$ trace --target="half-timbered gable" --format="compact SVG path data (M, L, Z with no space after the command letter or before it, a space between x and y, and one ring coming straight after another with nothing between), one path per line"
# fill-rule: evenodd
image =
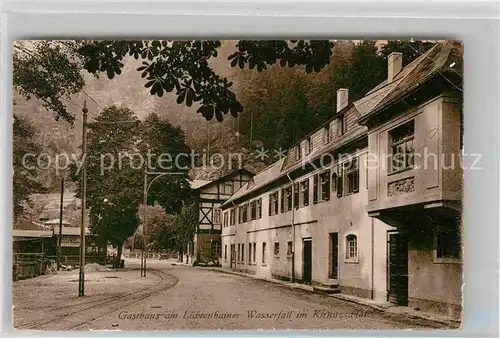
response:
M217 179L212 181L193 181L192 186L196 193L199 208L198 221L195 235L194 252L197 262L207 262L217 260L220 256L220 236L223 220L222 212L220 208L222 204L244 185L254 175L246 169L240 169Z

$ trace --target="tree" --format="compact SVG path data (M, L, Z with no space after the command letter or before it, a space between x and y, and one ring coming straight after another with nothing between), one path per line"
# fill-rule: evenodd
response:
M85 83L81 72L83 68L80 57L74 52L79 44L78 42L45 40L24 42L19 41L14 44L13 61L13 81L14 89L30 100L32 96L38 99L47 110L55 112L57 119L62 118L72 123L75 119L74 115L69 112L64 101L68 101L71 95L80 92L83 88Z
M145 86L150 89L150 94L162 97L164 93L176 90L177 103L184 103L189 107L194 103L200 103L199 112L209 121L215 116L218 121L222 121L225 114L229 113L235 117L243 110L242 105L237 101L235 93L229 89L232 85L227 78L217 75L210 66L210 59L218 56L218 49L221 45L220 41L199 40L195 41L86 41L78 52L83 59L85 69L91 73L106 72L109 79L120 73L123 66L122 60L127 55L143 59L143 65L137 69L146 80ZM236 51L228 57L231 67L238 67L243 70L247 64L250 69L256 68L259 72L278 62L282 67L286 66L305 65L307 72L318 71L328 63L333 43L327 40L296 41L272 40L239 40L236 45Z
M186 201L182 210L173 224L173 230L178 249L183 258L184 249L193 239L197 224L199 210L197 201L193 198Z
M168 119L159 117L157 114L151 113L140 125L140 141L137 146L143 157L148 159L148 170L160 172L174 172L176 173L185 172L185 175L167 175L160 177L154 181L149 190L148 199L148 203L152 204L156 201L163 207L166 213L173 213L180 212L183 201L190 196L191 192L190 184L187 179L187 171L191 167L190 154L190 150L186 143L186 139L183 130L179 127L175 127L169 123Z
M393 52L399 52L403 54L403 66L408 65L412 61L423 54L435 45L435 42L431 41L414 40L410 41L400 40L390 40L381 46L381 55L385 58Z
M139 137L136 132L138 121L131 110L124 108L118 108L113 106L106 109L89 124L88 133L87 174L87 206L89 210L90 230L104 244L110 242L118 247L118 258L119 259L123 242L134 233L139 224L138 209L142 199L142 177L140 168L136 164L133 158L124 156L125 154L132 153ZM81 180L81 171L74 167L73 172L78 180ZM117 121L137 121L134 123L113 123ZM77 195L81 196L81 185L78 186Z
M25 119L14 116L13 129L13 190L14 218L17 219L23 212L30 202L29 198L31 194L45 192L45 188L38 180L39 173L41 169L37 160L38 156L41 152L41 146L33 140L37 130ZM41 164L45 166L45 160Z
M184 136L181 129L169 125L168 121L152 114L141 123L130 109L112 106L106 109L89 124L88 139L87 168L87 205L89 209L90 229L104 243L110 242L117 246L120 251L125 240L134 234L140 223L139 210L143 201L143 179L148 159L168 153L173 158L189 149L184 142ZM167 212L180 212L182 201L190 196L190 188L185 175L172 176L167 175L156 180L150 187L149 204L157 203ZM80 171L73 165L74 178L80 180ZM76 194L81 193L80 186Z
M246 144L250 145L250 140L260 140L265 149L289 148L335 114L336 92L339 88L349 88L349 101L353 102L361 98L370 90L385 80L387 76L387 56L393 52L402 52L405 56L403 62L407 64L433 46L432 42L412 41L389 41L384 44L371 40L365 40L358 43L350 41L336 41L329 63L316 74L307 74L302 67L288 69L272 66L266 71L259 73L245 73L241 75L242 88L240 100L244 107L246 114L240 116L240 130ZM274 162L277 158L269 157L268 161Z

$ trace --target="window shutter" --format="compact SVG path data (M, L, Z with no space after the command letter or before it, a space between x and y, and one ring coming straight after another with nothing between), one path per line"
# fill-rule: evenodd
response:
M294 207L297 208L299 207L299 200L300 194L299 185L300 184L296 183L294 185Z
M272 195L269 195L268 202L268 215L271 216L272 200Z
M314 175L313 182L313 202L315 205L318 201L318 175Z
M330 179L331 181L330 174L330 170L328 170L323 174L325 175L325 179L327 180L325 184L325 200L327 200L327 202L330 198Z
M355 193L359 192L359 170L356 170L353 175L354 176L353 179L354 180L353 185L353 192Z
M307 179L305 187L304 202L304 206L308 206L309 202L309 179Z
M357 157L355 160L354 166L355 165L353 176L354 176L353 188L353 192L355 193L359 191L359 163Z
M285 212L284 211L284 199L285 189L282 189L281 192L281 207L280 205L281 209L281 213Z
M338 174L337 179L337 197L341 197L343 193L343 172L342 167L343 166L339 165L337 170Z

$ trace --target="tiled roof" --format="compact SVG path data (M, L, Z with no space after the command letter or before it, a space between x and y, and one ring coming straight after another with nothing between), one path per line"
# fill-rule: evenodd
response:
M191 180L190 183L191 189L195 190L204 186L212 182L213 181L201 180Z
M245 168L240 168L235 170L234 170L225 174L222 176L210 181L199 180L195 180L191 181L191 188L195 190L205 186L212 183L216 183L224 181L227 177L231 176L238 173L246 173L250 175L254 175L254 173L249 170ZM193 182L197 182L195 181L199 181L200 186L196 186Z
M461 70L462 65L460 49L457 43L450 41L437 43L435 46L405 67L395 76L392 82L388 84L386 80L367 93L365 97L355 102L353 107L349 108L355 111L359 118L370 114L398 97L416 85L424 81L431 75L441 70L449 69L450 64L455 63L452 69ZM253 182L248 183L241 188L230 198L222 206L226 206L250 193L259 189L292 171L301 167L306 163L311 162L320 156L340 147L366 134L367 130L365 126L358 125L358 127L334 141L320 147L316 147L305 157L292 163L287 163L285 158L276 162L253 177ZM317 128L312 134L322 128Z
M60 220L61 219L57 218L55 219L54 219L44 222L44 224L49 225L59 225L60 221ZM63 225L71 225L71 223L63 219L62 222Z
M81 231L80 227L67 227L63 226L62 229L62 235L68 235L75 236L79 236ZM59 227L57 226L56 225L53 229L53 233L54 235L58 235L59 233ZM86 228L85 231L86 235L90 234L90 232L88 228Z
M29 238L27 237L33 238L48 237L52 237L52 231L50 230L29 230L17 229L13 229L13 237Z
M444 42L440 42L402 69L396 76L390 84L386 80L367 93L367 95L354 103L361 116L365 117L378 111L395 100L402 97L406 93L415 87L421 84L431 77L439 72L452 69L460 72L462 68L461 45L453 41L448 41Z
M230 205L234 201L274 181L279 178L284 176L288 173L293 171L318 158L322 155L339 148L361 136L366 134L367 128L364 126L358 126L358 127L339 138L321 147L314 148L311 153L291 165L284 167L285 162L285 158L278 161L268 167L253 177L253 183L251 180L241 188L222 205L224 206Z
M51 230L51 227L37 222L26 220L19 220L21 221L17 221L14 225L14 229L21 230Z
M271 182L280 176L282 166L284 162L285 158L283 158L263 170L254 176L252 180L248 182L244 185L229 198L223 205L224 206L229 204L233 201L243 196L264 186Z

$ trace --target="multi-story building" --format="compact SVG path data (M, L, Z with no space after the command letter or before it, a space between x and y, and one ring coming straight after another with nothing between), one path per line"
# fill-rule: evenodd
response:
M462 45L451 41L440 43L409 65L401 69L402 54L393 53L389 57L389 79L355 104L360 116L358 122L368 127L369 148L374 160L368 171L368 193L367 210L369 215L395 227L397 231L388 234L389 249L388 258L389 295L393 302L423 309L433 309L439 312L457 315L461 312L462 264L461 256L462 168Z
M221 241L220 236L221 232L222 216L220 206L248 181L254 174L245 169L241 168L215 180L211 181L201 181L197 180L192 182L192 188L196 194L199 210L198 220L193 243L188 249L188 255L193 257L195 262L200 263L219 262L221 255Z
M440 311L444 308L451 314L460 313L461 277L461 263L457 249L456 219L460 217L461 184L460 169L421 169L416 154L424 149L444 155L460 154L461 109L457 104L461 101L459 75L461 64L460 47L451 43L440 43L402 69L401 54L392 54L388 59L388 78L359 101L350 103L347 89L337 90L337 110L328 121L288 150L286 157L260 172L223 204L222 253L222 267L266 277L310 283L324 291L338 291L372 299ZM457 74L447 70L455 65Z

